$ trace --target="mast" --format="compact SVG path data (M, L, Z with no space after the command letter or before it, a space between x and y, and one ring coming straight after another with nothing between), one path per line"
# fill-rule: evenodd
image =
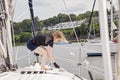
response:
M118 5L119 9L118 12L119 16L119 20L118 25L119 23L118 30L118 48L117 61L116 66L117 64L117 72L116 77L117 79L115 80L120 80L120 0L118 0L118 3L119 7Z
M109 42L108 26L107 16L106 5L106 0L98 0L99 8L99 15L100 27L100 31L102 42L102 54L103 58L104 70L104 80L113 80L112 68L111 61L110 51Z

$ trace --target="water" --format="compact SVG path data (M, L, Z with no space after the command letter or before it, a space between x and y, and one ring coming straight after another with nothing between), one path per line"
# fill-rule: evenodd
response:
M65 60L61 58L62 59L57 59L56 57L57 62L64 68L70 72L71 72L78 75L81 74L80 76L82 76L90 80L89 74L88 73L88 69L86 69L86 66L78 66L77 63L73 63L69 62L70 61L65 61ZM87 57L86 60L88 60L91 66L97 68L101 70L93 69L90 68L90 70L94 79L95 80L103 80L104 78L104 71L103 66L104 68L103 64L103 61L101 56L97 57ZM114 56L111 56L112 60L112 61L113 71L114 69L114 62L115 64L114 60ZM81 71L79 71L80 68ZM74 62L74 60L72 61Z
M104 79L103 68L103 61L102 56L92 57L87 57L85 56L81 58L83 59L81 59L79 47L73 45L71 46L75 48L71 48L68 44L67 47L68 48L64 48L67 46L63 46L63 45L59 47L57 47L55 46L53 50L53 56L54 56L57 63L62 67L68 71L79 76L81 76L87 78L89 80L90 80L90 78L88 72L88 67L84 65L85 66L81 65L78 66L78 64L82 61L83 64L85 60L89 61L89 65L92 66L92 69L90 67L89 69L91 72L94 79L95 80L102 80ZM17 54L18 55L12 55L14 56L14 60L18 59L17 60L17 62L15 63L17 63L19 67L23 67L28 65L30 64L34 64L34 63L36 60L36 58L33 53L26 48L26 46L17 46L19 47L15 47L14 49ZM112 63L113 71L116 71L114 70L115 57L113 56L111 56L112 60ZM96 68L93 69L93 67L94 67Z

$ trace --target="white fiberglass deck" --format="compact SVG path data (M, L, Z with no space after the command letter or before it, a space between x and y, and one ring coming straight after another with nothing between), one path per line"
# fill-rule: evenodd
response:
M35 70L34 72L34 67L27 67L25 68L16 70L18 71L10 72L12 71L8 72L5 72L0 74L0 80L87 80L87 79L76 77L75 75L68 72L64 70L63 71L59 71L59 69L55 69L55 67L53 70L43 71L37 71ZM21 73L22 72L24 73Z

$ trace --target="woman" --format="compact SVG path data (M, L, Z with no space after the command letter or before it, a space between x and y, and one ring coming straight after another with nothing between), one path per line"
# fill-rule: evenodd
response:
M42 55L41 62L41 70L48 70L45 66L45 65L47 58L51 61L51 62L56 68L60 68L60 67L55 61L53 55L52 57L52 53L53 43L62 41L67 42L67 41L62 32L57 30L57 31L54 32L53 35L49 34L43 34L45 35L42 34L38 35L31 39L27 42L27 48L34 52L35 53Z

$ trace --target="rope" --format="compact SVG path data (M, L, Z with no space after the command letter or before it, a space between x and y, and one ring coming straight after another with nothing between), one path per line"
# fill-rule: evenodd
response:
M12 9L11 14L11 21L10 26L11 24L11 29L13 40L13 45L15 48L16 43L15 42L15 35L14 37L15 33L14 31L13 20L14 14L17 1L18 0L15 0L14 4L16 4L12 7L11 11ZM18 51L17 53L18 49L17 47L17 50L13 48L14 52L13 52L15 56L14 59L14 64L12 65L16 66L15 65L17 66L17 55ZM11 4L12 4L12 3L11 2ZM15 68L16 68L16 67L15 67Z

